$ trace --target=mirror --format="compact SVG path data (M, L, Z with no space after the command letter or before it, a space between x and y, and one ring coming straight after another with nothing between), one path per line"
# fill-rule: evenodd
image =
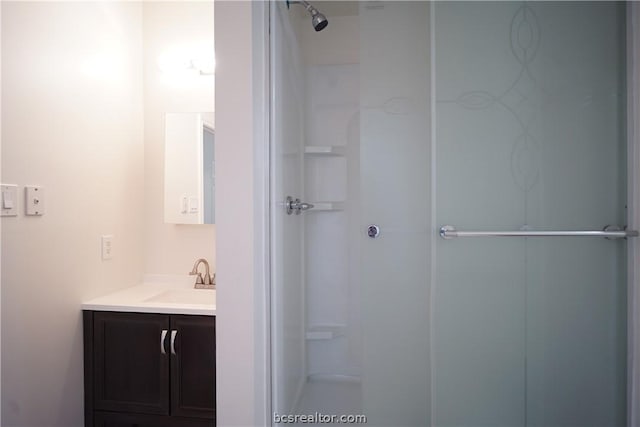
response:
M164 179L164 217L165 223L181 224L215 224L215 196L214 113L166 113L165 118L165 156Z

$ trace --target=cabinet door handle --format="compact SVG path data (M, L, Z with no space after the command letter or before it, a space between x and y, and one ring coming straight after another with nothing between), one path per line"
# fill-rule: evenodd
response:
M176 355L175 346L175 341L177 333L177 330L172 330L171 333L171 342L170 340L171 351L172 355Z
M161 333L161 337L160 344L161 354L166 354L165 346L166 336L168 331L165 329L163 329Z

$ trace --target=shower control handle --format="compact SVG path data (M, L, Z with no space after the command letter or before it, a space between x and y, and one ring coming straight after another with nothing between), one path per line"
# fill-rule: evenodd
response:
M290 215L294 213L298 216L302 211L311 209L315 206L309 203L303 202L298 198L294 200L291 196L287 196L285 203L285 206L287 214Z

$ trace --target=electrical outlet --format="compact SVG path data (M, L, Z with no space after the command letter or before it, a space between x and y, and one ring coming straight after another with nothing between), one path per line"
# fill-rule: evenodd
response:
M25 186L25 214L29 216L39 216L44 215L44 189L39 186Z
M113 235L103 235L101 238L101 248L102 260L109 260L113 258Z
M189 213L198 213L199 209L199 198L197 197L190 197L189 200Z

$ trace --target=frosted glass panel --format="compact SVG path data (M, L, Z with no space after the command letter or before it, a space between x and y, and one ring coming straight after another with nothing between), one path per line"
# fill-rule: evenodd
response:
M424 2L361 2L360 7L361 49L360 194L362 201L360 230L361 248L363 336L363 410L371 426L427 426L430 418L429 328L430 226L430 181L429 98L430 89L429 48L429 4ZM376 239L368 238L363 230L373 222L381 228L381 235Z
M302 194L303 175L302 156L303 119L300 108L303 83L299 73L300 61L295 45L295 34L289 24L286 4L277 4L273 11L272 42L273 79L272 84L273 97L278 100L271 108L272 132L272 184L271 249L272 259L271 270L273 286L271 291L272 305L271 333L274 344L271 359L273 376L278 379L273 383L272 397L274 414L287 414L293 412L299 399L299 391L306 380L306 354L304 330L305 309L304 304L305 291L303 286L304 260L302 256L303 228L303 217L292 215L287 215L282 207L287 196L298 196Z
M471 230L517 230L523 228L546 230L598 230L608 224L625 224L625 43L624 5L612 2L533 2L444 2L434 4L435 132L436 224ZM625 424L626 290L625 242L596 239L556 238L485 239L437 240L435 280L433 284L433 422L439 426L621 426Z

